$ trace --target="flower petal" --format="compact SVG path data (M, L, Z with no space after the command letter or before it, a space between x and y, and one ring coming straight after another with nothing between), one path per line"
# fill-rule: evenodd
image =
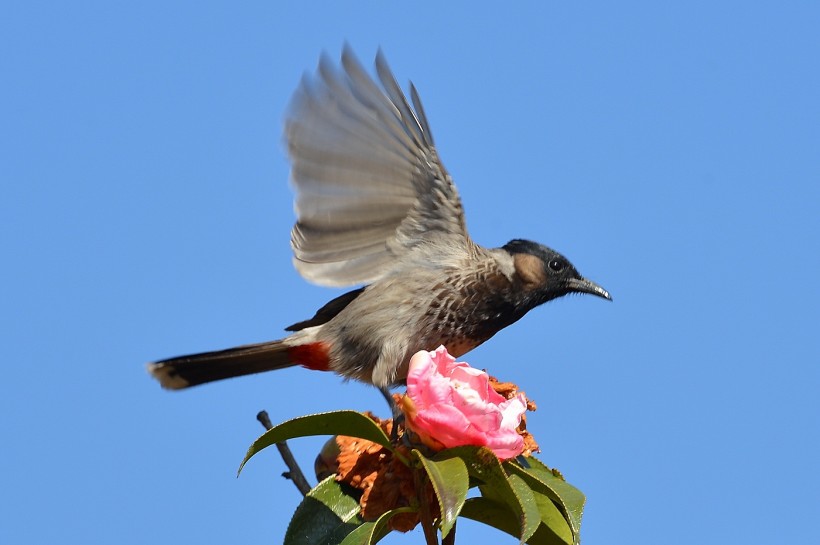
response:
M449 447L465 445L487 446L501 458L511 458L521 453L525 444L517 430L526 407L526 400L522 393L508 401L492 388L487 374L462 362L457 362L442 346L431 352L422 351L412 355L407 376L407 402L403 403L408 425L430 446L439 444Z

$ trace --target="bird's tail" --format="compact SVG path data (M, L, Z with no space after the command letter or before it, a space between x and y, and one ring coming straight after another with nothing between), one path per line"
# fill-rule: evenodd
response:
M281 340L241 346L230 349L176 357L148 364L148 369L152 376L160 382L163 388L172 389L181 389L209 382L240 376L289 367L301 363L296 357L299 353L294 353L294 346L286 340Z

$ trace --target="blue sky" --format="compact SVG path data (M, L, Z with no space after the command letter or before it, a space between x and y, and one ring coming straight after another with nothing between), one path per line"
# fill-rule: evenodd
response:
M305 413L348 408L387 412L377 391L324 374L294 369L173 393L163 391L145 374L145 361L275 338L339 292L306 284L290 266L289 231L294 217L280 132L284 110L302 72L313 69L322 50L336 57L347 39L367 66L381 45L401 83L412 79L421 93L441 155L460 188L473 238L491 247L521 236L555 247L613 294L614 302L572 296L539 308L463 359L522 386L540 405L529 426L543 447L542 460L558 468L589 497L582 531L585 543L818 543L816 516L820 501L819 368L820 172L820 7L811 2L655 2L519 3L507 8L461 4L368 2L349 7L271 2L27 3L5 6L0 23L0 149L2 276L0 299L4 378L0 383L0 543L277 543L299 498L273 451L253 460L238 480L234 473L249 443L262 431L253 416L266 408L276 423ZM464 522L459 527L459 543L497 542L498 535ZM292 447L308 468L322 439L304 439ZM420 543L419 530L387 543Z

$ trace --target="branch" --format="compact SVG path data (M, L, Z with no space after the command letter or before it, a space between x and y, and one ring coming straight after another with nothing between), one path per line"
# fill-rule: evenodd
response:
M438 545L438 538L436 530L433 524L433 519L428 498L426 493L427 485L426 475L421 468L417 467L413 469L416 492L419 505L419 515L425 538L427 545Z
M292 481L304 497L312 489L300 468L286 442L275 443L278 450L289 470L282 474L283 477ZM257 414L257 420L264 426L266 430L270 430L273 426L267 412L263 410Z
M455 521L449 533L442 541L442 545L454 545L455 543L456 529L456 525Z

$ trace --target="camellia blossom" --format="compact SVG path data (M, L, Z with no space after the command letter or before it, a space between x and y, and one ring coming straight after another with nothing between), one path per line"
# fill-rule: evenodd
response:
M432 352L420 351L411 358L407 379L407 394L400 400L407 424L427 446L438 449L469 445L487 447L502 459L514 458L524 451L524 441L517 429L527 408L526 397L520 393L509 399L505 399L492 388L487 373L471 367L466 363L457 361L442 346Z

